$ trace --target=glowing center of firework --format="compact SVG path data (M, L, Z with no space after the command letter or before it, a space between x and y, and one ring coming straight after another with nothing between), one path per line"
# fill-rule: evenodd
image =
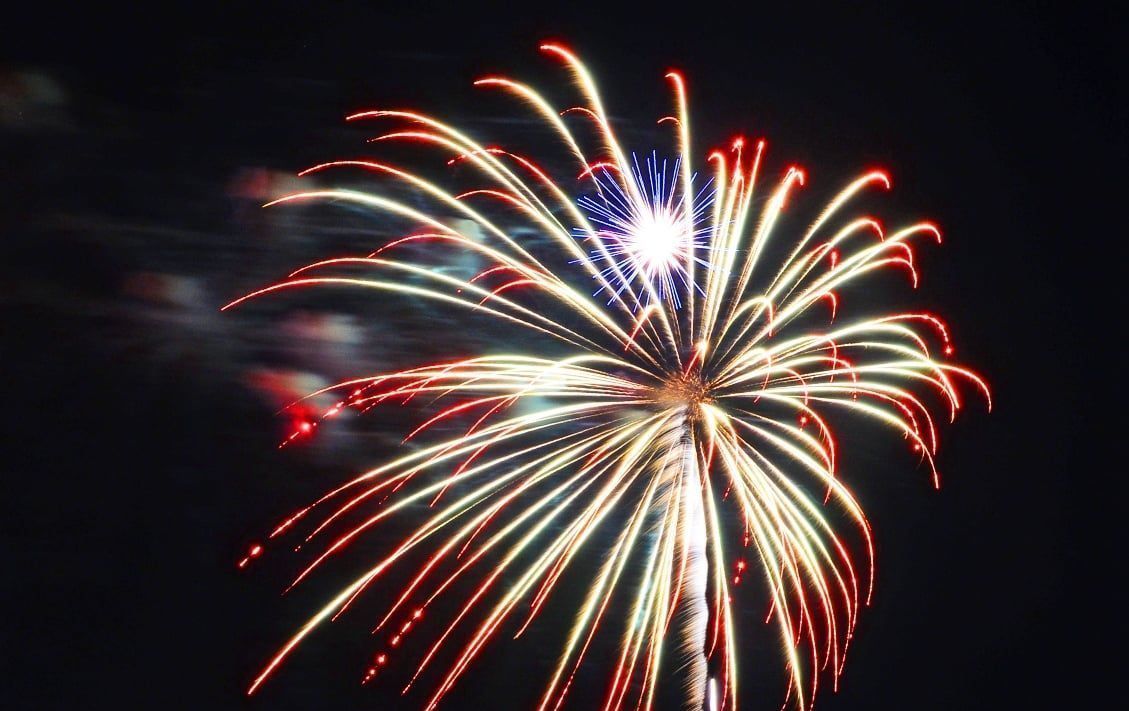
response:
M669 163L652 152L642 168L633 153L630 169L612 169L602 166L590 174L597 187L597 194L581 197L577 202L588 214L593 230L576 230L577 238L589 242L592 263L601 265L600 277L603 282L598 292L611 291L609 303L624 291L633 292L637 308L651 301L666 301L678 309L686 292L691 289L701 290L693 281L695 265L702 270L708 268L708 261L696 253L709 251L703 237L710 231L705 217L714 195L707 185L696 191L683 191L681 158Z
M679 225L674 217L664 214L656 214L648 216L628 234L625 246L632 256L648 274L652 275L658 271L668 269L678 264L683 258L687 241L683 226Z
M697 414L697 405L710 401L710 385L702 379L699 373L692 372L667 379L657 394L656 401L661 405L668 407L688 407L691 415Z

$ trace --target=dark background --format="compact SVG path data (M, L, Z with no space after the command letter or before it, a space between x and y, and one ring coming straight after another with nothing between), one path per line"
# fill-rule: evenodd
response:
M877 442L846 455L846 468L869 473L852 482L877 531L879 577L875 603L863 616L840 692L820 696L819 709L1054 709L1116 704L1111 683L1126 667L1120 640L1123 560L1105 527L1107 503L1121 497L1124 460L1103 453L1104 432L1125 419L1102 404L1117 401L1125 350L1109 307L1125 305L1102 267L1124 264L1124 225L1116 220L1125 187L1124 16L1108 10L1034 4L1016 11L937 7L682 9L548 8L533 4L469 11L376 2L356 5L271 3L243 9L114 9L20 8L6 24L0 59L4 98L0 161L5 407L3 475L4 704L7 708L386 708L396 696L355 684L370 648L345 628L325 631L253 700L242 693L261 662L327 588L294 599L277 596L290 570L281 559L243 573L234 564L265 528L369 459L354 448L339 456L314 448L274 449L286 427L246 383L256 362L301 362L301 353L279 356L268 317L257 325L217 314L219 304L326 252L285 241L280 228L248 216L245 185L358 151L358 135L342 128L341 116L360 107L403 105L456 117L512 114L506 101L479 99L469 81L495 71L563 87L565 76L535 52L542 38L560 38L574 46L599 78L611 113L629 122L649 122L662 111L664 71L673 66L686 72L698 142L719 145L739 131L768 138L776 167L798 161L824 190L875 164L891 168L896 189L876 207L886 216L932 216L946 231L945 247L926 250L922 298L951 320L962 358L990 378L998 407L988 416L974 406L942 435L943 490L933 492L924 473ZM510 708L539 684L537 660L499 644L454 693L444 708ZM742 682L750 707L775 709L783 691L778 669L752 669ZM745 640L772 634L752 619Z

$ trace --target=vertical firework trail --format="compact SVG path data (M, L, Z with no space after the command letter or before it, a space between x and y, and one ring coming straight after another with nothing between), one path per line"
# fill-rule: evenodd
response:
M681 501L679 518L682 538L683 573L679 582L682 592L682 601L678 609L682 617L683 653L686 684L686 708L701 711L704 705L707 680L706 636L709 612L706 598L707 576L706 526L702 488L687 413L686 418L678 429L679 439L677 450L680 454Z
M884 170L869 170L842 187L804 227L788 211L808 177L793 165L763 187L765 142L736 138L727 149L708 152L696 175L684 80L672 71L673 113L658 122L671 132L673 159L622 149L591 74L573 53L557 43L541 49L569 69L582 103L562 110L526 84L492 75L475 83L517 97L551 129L576 169L566 176L496 144L484 145L447 123L416 111L381 109L356 113L349 120L378 128L372 146L407 142L442 155L460 186L448 188L405 168L367 157L323 163L301 173L319 181L329 171L355 171L375 178L373 192L316 186L270 203L293 205L316 200L382 214L406 231L373 252L319 261L229 304L313 286L399 295L526 332L509 352L458 354L417 367L359 377L312 394L334 394L335 405L300 426L283 445L309 437L339 412L411 404L447 403L406 435L404 450L288 517L240 562L240 568L288 536L308 558L288 589L304 584L317 569L359 562L343 553L378 530L396 541L368 561L278 649L248 687L255 694L311 633L346 614L363 618L375 605L374 650L361 681L399 680L403 694L421 693L423 709L436 709L492 642L544 632L543 618L571 614L573 622L538 702L539 711L561 709L590 650L615 642L602 711L654 708L660 679L679 679L685 708L737 709L740 632L749 634L754 620L737 616L741 608L761 604L778 637L787 674L786 703L810 709L823 677L837 685L861 607L868 604L875 579L871 526L845 481L836 426L844 417L867 419L900 436L939 487L937 409L952 420L965 402L957 383L990 395L982 377L950 360L955 350L947 326L933 313L892 309L861 315L847 307L864 280L889 271L917 285L916 246L941 234L931 221L890 229L875 217L854 211L860 195L892 186ZM584 583L579 597L560 592L562 579ZM396 199L389 183L408 187L412 200ZM403 518L413 524L396 535L385 524ZM744 580L759 573L761 597Z

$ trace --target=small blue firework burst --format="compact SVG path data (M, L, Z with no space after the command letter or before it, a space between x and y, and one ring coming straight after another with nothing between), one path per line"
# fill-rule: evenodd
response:
M712 179L690 198L678 188L682 158L676 158L668 171L669 159L659 159L653 150L643 170L633 152L631 174L625 176L608 164L599 164L590 172L596 186L595 194L578 198L578 205L587 213L595 232L574 228L575 237L591 245L589 252L594 262L603 265L601 275L618 288L615 295L609 296L609 303L625 290L636 291L636 308L657 300L667 301L681 308L680 293L692 287L703 292L697 284L691 284L690 259L706 270L710 262L700 254L709 250L707 236L711 229L706 214L713 201ZM606 286L594 293L600 294Z

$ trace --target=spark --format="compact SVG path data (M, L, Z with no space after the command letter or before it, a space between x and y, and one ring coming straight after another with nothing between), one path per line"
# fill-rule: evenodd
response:
M567 182L516 151L481 144L453 126L420 112L380 109L348 117L384 129L374 144L404 141L441 154L476 184L450 189L406 169L370 160L336 160L305 171L363 170L401 181L419 196L411 205L375 192L324 188L288 195L271 205L330 200L409 220L418 228L366 255L319 261L225 306L304 288L355 289L426 299L464 314L527 330L529 336L513 352L451 357L440 362L358 378L312 394L339 393L321 417L304 417L292 437L317 435L319 424L343 411L445 400L451 404L406 431L414 447L341 485L289 517L269 535L270 542L306 528L302 545L322 546L290 584L294 588L391 520L415 515L416 524L320 608L279 648L248 687L254 694L314 630L344 615L393 568L417 565L407 584L390 594L374 633L388 629L361 682L399 670L409 676L404 692L427 679L426 709L435 709L492 644L527 633L548 609L571 611L574 619L540 697L539 709L562 708L597 636L620 635L603 709L653 708L661 677L679 673L688 707L738 708L739 631L749 630L735 599L756 593L744 579L758 572L787 669L786 699L798 708L811 708L824 676L837 685L858 618L875 585L872 527L843 478L834 423L843 415L869 419L900 435L937 484L937 409L953 420L965 401L958 383L990 396L984 379L954 361L949 329L933 314L897 310L857 316L851 312L851 287L887 269L919 280L913 247L941 235L930 221L889 230L871 215L848 214L860 193L891 186L885 171L869 170L837 192L805 230L794 229L788 219L809 176L794 166L764 187L766 142L740 139L705 156L712 178L695 181L686 81L672 71L673 113L657 125L673 132L674 160L652 151L643 163L620 145L590 71L564 45L544 44L541 50L570 70L583 106L559 108L526 84L495 76L476 82L524 101L560 139L563 158L580 163ZM473 276L435 268L433 263L470 253L482 265ZM581 600L558 594L561 580L585 579ZM502 228L495 214L527 223L520 233ZM533 230L554 248L522 241ZM264 551L255 543L239 568ZM475 228L452 227L451 213Z

